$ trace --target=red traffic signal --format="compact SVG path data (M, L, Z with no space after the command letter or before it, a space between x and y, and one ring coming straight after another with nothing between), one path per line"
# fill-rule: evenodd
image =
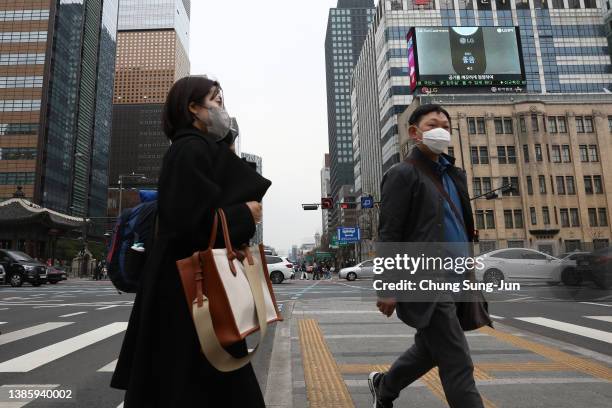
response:
M325 197L321 199L321 208L324 209L333 209L333 198L329 197Z
M344 203L340 203L340 208L343 209L355 209L356 207L356 203L352 203L342 202Z

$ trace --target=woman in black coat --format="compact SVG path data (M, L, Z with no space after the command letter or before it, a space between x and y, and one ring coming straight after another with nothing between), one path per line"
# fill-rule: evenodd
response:
M176 82L170 91L164 108L163 127L172 143L164 158L158 186L159 194L158 206L159 234L147 260L146 271L140 284L111 386L126 390L124 408L147 407L265 407L263 397L251 364L231 373L221 373L211 366L202 354L175 262L207 247L215 209L223 208L227 216L232 244L236 246L247 244L255 231L255 225L261 218L261 200L271 183L260 175L231 151L229 147L233 142L218 83L202 77L186 77ZM247 354L246 344L242 341L227 350L237 357ZM218 245L222 245L222 234L218 233Z

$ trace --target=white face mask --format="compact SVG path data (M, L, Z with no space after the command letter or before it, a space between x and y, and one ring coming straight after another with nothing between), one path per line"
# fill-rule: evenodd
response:
M441 128L435 128L427 131L422 132L422 143L430 149L433 154L439 154L447 150L451 140L451 135L447 129Z

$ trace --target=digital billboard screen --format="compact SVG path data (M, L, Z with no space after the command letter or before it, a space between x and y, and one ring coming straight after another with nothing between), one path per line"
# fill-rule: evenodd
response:
M408 34L409 69L416 64L416 86L437 86L442 87L465 86L521 86L526 84L517 27L414 27ZM412 53L416 63L409 60Z

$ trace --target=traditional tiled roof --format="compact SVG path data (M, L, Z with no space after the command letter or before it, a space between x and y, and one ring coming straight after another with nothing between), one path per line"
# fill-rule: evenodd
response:
M82 217L75 217L64 214L42 207L22 198L13 198L0 203L0 225L4 226L11 225L42 224L52 228L63 228L71 229L81 227L85 221Z

